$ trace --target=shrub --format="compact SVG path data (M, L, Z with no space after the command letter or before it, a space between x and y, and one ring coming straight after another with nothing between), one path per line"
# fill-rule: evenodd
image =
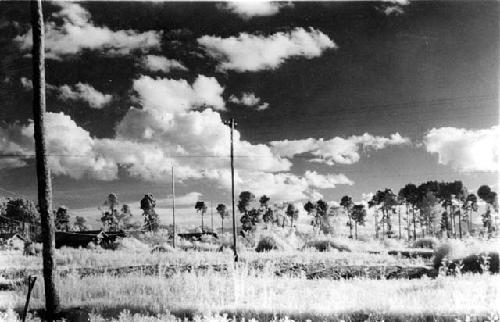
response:
M265 236L260 239L258 244L255 250L258 252L261 252L275 250L279 250L278 244L274 238L270 236Z
M152 248L151 253L156 253L154 252L163 253L171 253L177 251L170 245L165 243L161 245L157 245Z
M351 252L351 250L349 246L338 241L331 239L313 239L315 240L310 240L306 242L304 248L313 248L321 252L329 251L333 249L334 249L340 252Z
M433 262L434 268L438 269L445 258L451 261L458 259L463 258L467 256L467 252L464 243L457 240L447 240L439 245L435 251Z
M125 238L121 238L116 241L114 247L112 247L116 250L130 250L139 252L147 250L149 250L149 246L135 238L131 237L127 237Z
M439 242L436 238L423 238L419 239L414 242L412 247L415 248L427 248L434 249L438 246Z

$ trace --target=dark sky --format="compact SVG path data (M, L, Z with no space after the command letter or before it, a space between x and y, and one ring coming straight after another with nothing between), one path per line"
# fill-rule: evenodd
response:
M415 1L401 7L403 13L387 15L382 12L389 5L375 2L299 2L272 15L245 19L213 3L127 3L105 2L79 3L90 13L93 24L114 30L163 31L161 47L151 53L180 61L190 70L165 73L146 73L138 66L143 53L115 56L106 55L98 50L85 50L61 60L47 59L47 82L55 86L80 82L90 84L101 92L113 94L114 99L103 109L92 109L80 101L64 101L49 92L47 100L48 111L67 114L81 127L97 138L113 138L115 128L132 106L141 108L133 97L133 81L144 74L175 79L185 79L191 84L199 74L215 77L223 87L227 110L220 113L223 118L235 117L243 139L254 144L267 144L271 141L342 137L366 134L387 137L396 132L411 139L412 145L393 146L361 153L359 162L332 166L308 162L308 154L295 157L290 172L300 176L308 169L322 174L343 173L355 183L319 190L327 200L337 200L346 193L359 200L363 194L387 187L397 190L407 182L419 183L428 180L462 180L472 190L483 184L496 185L498 171L462 171L449 164L439 164L437 154L428 153L423 143L424 135L433 128L450 127L472 130L489 129L498 124L499 62L499 1ZM226 38L244 33L268 36L280 31L286 32L298 27L317 29L334 41L338 48L325 50L318 58L291 57L274 69L248 72L216 71L217 61L205 54L196 40L205 35ZM0 77L5 80L0 87L0 119L4 127L18 121L25 123L31 116L31 92L21 86L20 77L32 78L30 58L23 55L13 39L29 29L29 3L1 2L0 7ZM122 200L136 200L149 191L161 196L168 193L168 182L151 182L129 176L125 171L114 181L102 181L89 178L73 179L63 175L53 177L55 204L64 203L73 208L94 206L102 201L107 192L116 191ZM33 164L31 160L26 167L0 169L0 188L34 198L36 186ZM213 189L211 181L190 179L178 185L179 194L199 191L205 198L223 201L229 197L227 189ZM229 102L229 96L251 91L271 107L260 112ZM57 6L44 5L46 18L61 9ZM1 190L0 195L12 196Z

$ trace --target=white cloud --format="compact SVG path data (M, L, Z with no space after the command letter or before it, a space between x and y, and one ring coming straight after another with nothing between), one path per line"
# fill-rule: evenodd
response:
M404 14L404 11L402 7L397 5L390 5L383 8L381 8L381 10L386 16L395 15L397 16L400 15Z
M219 5L219 8L227 10L232 12L238 15L244 19L249 19L255 16L271 16L277 14L279 10L285 7L291 7L294 5L290 3L264 1L266 0L246 0L244 1L237 1L227 2L223 4Z
M180 70L184 71L188 70L182 63L176 60L172 59L168 59L164 56L152 55L147 55L143 57L142 64L147 70L155 72L160 71L168 73L172 70Z
M200 197L203 195L199 192L189 192L187 194L175 197L175 202L176 206L193 206L196 202L200 200ZM168 207L172 206L172 199L171 197L169 198L157 199L156 202L156 206L159 207Z
M455 169L462 172L481 171L498 171L500 168L500 126L494 126L490 128L475 130L469 130L461 128L449 127L434 128L427 132L424 137L424 142L427 152L438 154L438 162L441 164L450 165Z
M229 101L236 104L239 104L251 107L254 107L259 111L269 108L269 103L263 102L262 104L260 98L256 97L254 93L250 93L244 92L240 98L239 98L233 95L229 96Z
M376 150L382 149L392 145L404 145L410 143L410 139L402 136L398 133L393 134L389 137L374 136L370 134L366 133L360 136L352 136L347 138L337 137L327 140L310 138L299 140L292 140L274 141L270 142L273 151L278 155L291 158L298 154L309 153L316 157L310 160L311 162L324 163L331 166L336 163L345 164L352 164L358 162L360 158L360 150L367 151L371 149Z
M308 182L310 186L315 187L321 189L330 189L335 188L337 184L352 185L355 183L343 174L329 174L325 175L319 174L315 171L306 170L304 177Z
M223 99L221 95L224 89L217 81L214 77L207 77L200 74L191 86L186 80L178 80L166 78L152 78L148 76L142 76L138 79L134 81L133 88L139 94L139 98L144 109L157 112L172 113L189 110L196 106L200 106L205 105L210 106L217 110L224 110L225 108Z
M86 102L93 108L98 109L102 108L112 100L113 96L109 94L104 94L100 92L88 84L78 83L72 86L67 85L63 85L58 88L59 96L62 100L82 100Z
M221 38L219 37L206 35L198 39L198 43L205 49L207 53L219 62L218 68L221 70L233 70L241 72L248 71L255 71L271 69L275 69L287 59L293 57L305 57L309 59L320 56L327 49L336 47L335 43L326 35L320 31L313 28L306 29L302 28L296 28L289 32L279 32L266 37L262 35L254 35L246 33L240 33L238 37Z
M130 176L152 182L170 181L171 167L175 167L176 179L180 181L193 180L208 180L215 188L230 189L229 150L229 127L223 123L220 114L212 108L198 109L200 105L223 107L222 93L223 89L215 80L200 75L191 86L184 80L154 79L144 76L135 80L133 86L137 100L141 108L132 108L116 126L115 135L111 138L96 138L79 126L68 116L61 113L47 113L47 138L50 156L49 161L54 174L69 176L76 179L87 177L103 180L113 180L118 178L119 168ZM242 140L239 131L235 129L234 136L237 191L249 190L258 195L267 194L276 201L288 201L310 199L317 199L322 195L319 190L333 188L339 184L352 184L351 180L341 174L323 174L308 171L302 176L290 173L292 163L273 152L272 146L264 144L255 144ZM0 151L27 156L33 154L33 123L26 125L15 124L5 128L0 128ZM21 158L0 162L0 168L22 167L26 165ZM189 204L200 195L192 193L185 197Z
M128 55L134 50L138 50L142 52L152 49L156 49L160 47L162 31L154 31L140 32L132 30L122 30L114 31L104 26L97 26L90 20L91 16L89 12L77 3L69 2L55 2L53 3L61 7L60 11L53 14L53 18L61 20L59 24L53 21L46 23L45 41L46 49L46 57L58 60L68 55L74 55L85 49L98 50L111 55ZM19 44L21 49L28 50L32 47L32 29L27 33L19 36L15 39Z

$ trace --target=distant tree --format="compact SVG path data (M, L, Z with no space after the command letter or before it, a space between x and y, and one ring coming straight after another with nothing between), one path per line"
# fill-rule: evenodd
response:
M352 232L353 230L352 213L352 209L354 204L351 197L347 195L346 195L341 198L340 204L344 209L348 217L348 223L349 229L350 235L349 233L349 238L352 238L353 236Z
M426 190L428 191L423 191L419 197L418 203L418 207L420 210L420 220L422 232L422 235L425 235L425 231L424 228L427 227L427 234L434 234L434 229L433 222L435 221L436 213L435 208L438 204L438 200L432 191Z
M104 205L108 207L108 211L104 210L101 216L101 221L105 230L114 231L118 229L118 222L117 217L118 213L116 208L118 205L118 196L114 193L110 193L104 201Z
M315 226L319 221L319 227L322 231L323 229L323 221L327 218L328 214L328 203L321 199L316 202L314 209L315 209L315 216L316 222Z
M63 231L69 231L70 229L70 217L67 211L67 210L66 206L62 205L55 212L55 224L56 230Z
M487 207L486 212L482 215L484 227L487 229L488 237L492 237L493 232L492 218L491 211L492 206L498 212L498 201L496 192L492 191L490 187L486 185L483 185L478 188L477 194L481 199L487 203Z
M28 199L22 198L18 198L14 199L8 199L6 203L4 212L6 217L12 221L20 223L24 234L25 231L25 224L37 224L40 220L40 216L36 206L34 202Z
M415 208L417 204L418 200L418 190L416 184L409 183L404 186L399 192L398 194L403 201L404 199L406 206L407 216L408 218L408 209L411 207L413 218L413 239L416 240L416 219ZM410 238L409 219L408 221L408 238Z
M73 225L74 229L80 231L84 231L89 230L89 228L87 224L86 225L87 222L85 218L81 216L76 216L75 219L75 221Z
M145 230L150 231L158 231L160 223L159 218L155 211L156 201L152 194L146 194L141 200L140 204L143 211L144 221L144 226Z
M387 224L388 229L387 233L389 236L392 235L392 227L391 216L393 212L393 207L398 204L396 197L392 190L388 188L384 190L378 190L376 194L371 199L370 206L378 205L382 211L382 222L383 238L385 235L385 225Z
M243 215L240 220L242 224L242 228L244 232L247 231L251 230L255 223L255 218L252 212L252 216L249 215L249 209L250 203L254 201L255 199L255 195L249 191L242 191L239 196L239 200L237 205L239 212L243 214Z
M472 193L471 193L469 194L468 194L463 205L463 208L465 212L465 215L467 223L467 227L469 234L470 235L471 235L472 229L472 216L474 211L475 213L478 209L478 205L477 202L478 200L476 195Z
M217 204L216 210L219 214L221 218L222 226L221 232L222 234L224 233L223 228L224 218L229 216L229 214L227 210L227 208L225 204L219 204L218 206Z
M355 230L355 239L357 239L358 233L357 235L358 230L358 228L357 230L358 225L363 225L365 224L366 212L365 206L361 204L357 204L359 205L353 205L352 208L352 213L351 215L354 222Z
M135 225L131 223L130 224L131 217L132 219L132 214L130 210L130 206L126 204L123 204L121 208L119 213L117 213L116 217L117 223L117 227L121 229L131 229L135 227Z
M313 226L316 227L319 223L317 222L317 218L315 214L316 206L315 204L310 201L307 201L304 205L304 209L308 215L311 215L315 217L315 218L312 222Z
M293 227L293 221L298 219L298 211L295 206L291 203L289 203L286 210L286 214L290 219L291 226L289 227Z
M274 221L274 211L269 206L265 211L263 215L263 221L267 224L271 223L271 226Z
M270 198L265 195L261 196L259 200L260 206L266 209L268 208L268 204L270 200Z
M244 191L240 193L239 198L238 204L237 206L240 213L245 214L246 214L249 209L248 208L251 202L253 202L255 199L255 195L252 193L248 191Z
M204 201L198 201L197 203L196 201L195 207L196 211L201 214L201 218L202 220L201 222L202 232L204 232L204 214L206 213L207 209L207 207Z

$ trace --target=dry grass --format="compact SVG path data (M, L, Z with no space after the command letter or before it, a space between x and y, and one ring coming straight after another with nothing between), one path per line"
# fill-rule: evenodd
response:
M298 277L277 277L268 272L261 272L257 276L247 269L239 269L223 273L211 271L200 273L179 273L168 279L155 276L145 276L140 274L124 277L96 276L81 278L72 275L57 281L63 307L90 306L98 311L116 307L140 308L154 314L179 311L204 312L220 313L225 312L298 314L307 313L320 316L342 313L365 312L391 314L463 314L482 315L499 312L500 276L494 275L463 275L459 277L440 277L436 279L404 280L377 280L359 279L334 281L330 280L309 280ZM43 307L43 290L38 283L33 291L31 308ZM20 294L13 299L17 306L22 306L24 297Z

